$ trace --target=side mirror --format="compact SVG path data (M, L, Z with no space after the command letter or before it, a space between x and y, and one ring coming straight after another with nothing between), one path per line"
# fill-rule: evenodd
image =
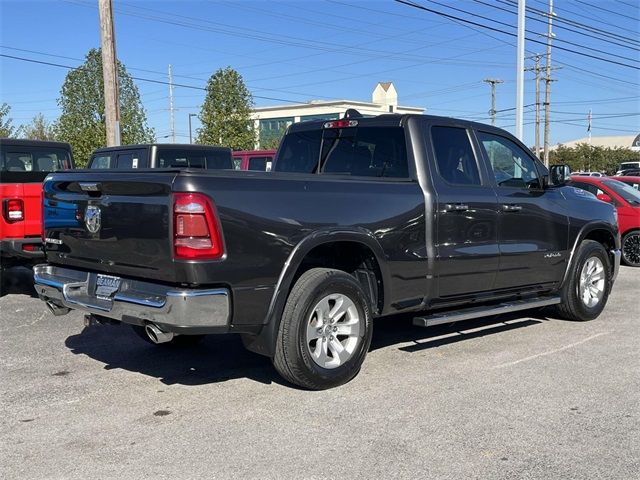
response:
M607 194L603 193L597 195L597 199L601 201L609 203L613 203L613 201L611 197Z
M566 184L570 180L571 171L569 166L565 164L561 165L551 165L550 170L549 181L550 185L554 185L557 186Z

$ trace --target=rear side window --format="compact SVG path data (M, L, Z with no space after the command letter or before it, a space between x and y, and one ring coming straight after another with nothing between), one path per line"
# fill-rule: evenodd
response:
M2 149L2 154L0 157L0 171L5 172L52 172L71 168L71 162L69 154L66 150L53 148L39 147L7 147Z
M431 135L438 173L447 183L458 185L480 185L481 183L476 159L466 129L455 127L435 126L431 128Z
M257 171L267 171L267 162L270 163L271 159L270 157L266 157L250 157L249 160L248 170Z

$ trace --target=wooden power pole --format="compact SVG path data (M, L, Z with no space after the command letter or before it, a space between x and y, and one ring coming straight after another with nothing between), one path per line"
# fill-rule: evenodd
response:
M121 142L120 137L120 116L117 59L115 45L115 35L114 30L112 0L99 0L99 9L101 40L101 49L103 72L107 146L119 146Z
M496 116L496 85L504 82L503 80L491 78L487 78L482 81L491 85L491 108L489 112L491 117L491 124L495 126Z

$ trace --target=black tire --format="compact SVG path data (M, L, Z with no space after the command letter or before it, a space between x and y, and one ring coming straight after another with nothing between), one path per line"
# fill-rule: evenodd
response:
M579 245L569 273L561 292L562 302L555 308L561 317L569 320L582 321L587 321L592 320L598 317L605 307L612 284L612 271L608 255L604 247L598 242L589 240L585 240ZM594 306L589 306L582 298L580 294L580 279L585 264L593 258L599 259L603 267L604 283L603 288L602 297Z
M627 232L622 239L622 262L626 265L634 267L640 267L640 230L634 230L636 231Z
M340 270L315 268L304 273L295 284L290 293L285 306L278 333L273 364L282 377L294 384L310 390L321 390L336 387L347 382L357 375L368 351L371 342L372 330L372 322L369 303L360 285L354 277ZM358 320L358 333L353 336L355 344L348 360L333 368L323 368L313 359L307 339L307 322L310 322L315 308L320 301L331 295L340 295L351 301L357 310Z
M174 347L191 346L196 344L200 342L206 335L178 335L174 337L171 341L163 343L156 343L151 340L145 331L145 327L137 325L130 325L133 330L140 338L146 342L155 346L169 346Z

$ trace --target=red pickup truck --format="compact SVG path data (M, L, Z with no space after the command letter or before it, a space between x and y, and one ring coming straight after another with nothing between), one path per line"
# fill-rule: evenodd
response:
M2 269L22 264L28 264L42 257L42 213L41 200L43 179L51 172L73 168L73 158L70 145L66 143L15 139L0 139L0 199L2 211L0 217L0 264Z

